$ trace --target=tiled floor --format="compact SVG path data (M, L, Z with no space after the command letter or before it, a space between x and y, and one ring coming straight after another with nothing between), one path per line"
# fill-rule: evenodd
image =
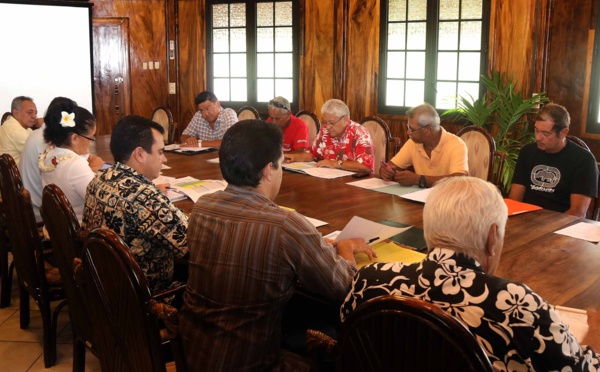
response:
M0 368L1 372L24 371L43 371L47 370L58 371L72 371L72 336L67 307L63 308L59 317L57 329L57 362L51 369L44 369L43 352L43 336L41 315L34 301L30 301L30 315L31 319L29 327L23 331L19 326L19 304L17 280L15 275L11 296L11 305L6 308L0 309ZM89 350L86 354L86 371L100 371L100 364L97 358Z

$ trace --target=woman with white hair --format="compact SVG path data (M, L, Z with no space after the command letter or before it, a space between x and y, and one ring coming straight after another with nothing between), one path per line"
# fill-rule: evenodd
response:
M341 309L342 320L365 300L384 295L401 295L415 297L435 304L455 317L468 327L487 354L495 370L507 371L596 370L600 367L600 358L591 347L582 347L552 307L524 284L493 276L497 269L501 254L507 217L507 208L500 194L494 185L473 177L452 177L438 182L431 191L423 211L423 218L425 237L428 247L428 256L421 262L412 264L396 263L376 263L366 266L356 274L351 291Z

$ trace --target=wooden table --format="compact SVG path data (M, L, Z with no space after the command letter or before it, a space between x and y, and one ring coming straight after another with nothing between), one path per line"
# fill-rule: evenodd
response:
M595 308L600 310L600 247L596 244L552 233L558 229L582 220L565 214L543 210L510 217L507 225L504 247L497 276L525 283L552 304L581 308ZM318 229L324 234L341 229L355 215L374 221L386 219L422 227L422 204L406 200L400 197L346 185L355 179L348 177L330 180L284 171L280 192L275 201L279 205L292 208L304 215L328 222L327 226ZM207 159L218 157L217 152L195 155L166 154L171 169L162 171L164 175L175 177L191 176L200 179L222 179L218 164L207 163ZM109 136L99 136L92 151L107 160L112 161L108 148ZM191 201L177 203L183 210L189 210L192 205Z

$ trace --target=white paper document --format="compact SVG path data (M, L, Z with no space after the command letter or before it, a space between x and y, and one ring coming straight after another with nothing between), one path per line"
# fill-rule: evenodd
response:
M207 160L207 162L215 164L219 164L219 159L217 156L216 158L212 158Z
M184 193L195 203L201 196L217 191L226 189L227 182L223 180L199 180L192 177L186 177L175 180L171 185L173 188Z
M407 199L423 203L426 203L426 201L431 191L431 188L427 188L418 191L401 195L401 197Z
M320 178L329 179L333 179L346 176L352 175L354 172L347 171L338 169L328 168L323 167L319 168L314 166L315 162L294 162L292 163L284 163L283 168L287 170L302 173L316 177Z
M356 238L362 238L369 244L375 244L381 241L389 238L410 228L411 227L400 228L388 226L356 216L355 215L344 228L340 234L335 237L335 241L337 242L341 240Z
M580 343L581 343L587 334L589 330L589 326L587 320L587 311L580 309L566 307L560 306L555 306L555 311L557 311L561 318L562 322L569 326L570 333L574 335Z
M328 225L328 223L317 219L305 216L304 216L315 228L323 226Z
M349 185L366 189L374 189L389 186L398 185L398 183L393 181L386 181L380 178L372 177L374 178L369 178L362 180L346 183Z
M173 188L169 187L166 195L170 201L174 202L176 201L183 200L188 197L182 192ZM162 175L152 181L155 185L167 184L171 185L177 180L173 177L163 176Z
M179 144L172 144L164 147L165 151L169 151L179 153L186 154L190 154L206 152L214 150L216 148L208 147L186 146L182 146Z
M580 239L596 243L600 242L600 225L596 225L588 223L582 222L578 223L559 230L555 231L555 233Z

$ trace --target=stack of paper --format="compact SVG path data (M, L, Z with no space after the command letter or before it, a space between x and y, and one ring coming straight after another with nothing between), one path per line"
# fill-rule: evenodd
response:
M164 147L164 150L168 152L173 152L183 154L191 155L200 153L213 151L217 150L216 148L208 147L196 147L182 146L178 144L172 144Z
M190 198L194 203L202 196L216 191L223 190L227 187L227 182L222 180L199 180L192 177L185 177L176 180L170 185L177 190L182 192Z
M347 171L338 169L327 168L323 167L315 167L315 162L295 162L291 163L284 163L282 167L286 170L292 171L309 175L320 178L331 179L352 175L354 172Z

